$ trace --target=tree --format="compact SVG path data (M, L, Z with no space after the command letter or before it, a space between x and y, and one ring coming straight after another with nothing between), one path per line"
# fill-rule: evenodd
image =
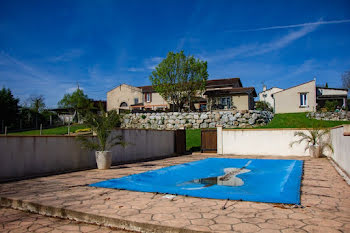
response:
M81 142L83 147L87 149L98 151L104 151L108 150L117 145L125 146L127 144L123 140L123 135L113 135L112 132L113 129L120 126L120 117L115 110L109 111L107 114L102 108L101 114L88 112L85 117L84 122L96 135L98 137L95 139L90 137L82 136L77 136L77 140Z
M41 118L41 113L44 111L45 107L44 99L43 95L32 95L28 100L30 107L31 112L32 110L34 117L35 115L35 128L38 128L38 118Z
M0 118L1 124L5 125L10 126L15 123L18 115L18 106L19 100L18 98L14 98L10 89L8 88L3 87L0 91L0 107L1 111L0 112Z
M350 89L350 70L345 72L342 74L342 83L344 88Z
M91 109L93 104L89 99L87 95L79 88L71 94L65 94L63 98L58 102L58 106L62 108L70 108L74 109L74 115L77 116L78 122L79 122L82 115L86 115L84 114Z
M38 114L42 112L45 108L45 102L44 102L45 100L43 96L44 95L32 95L29 99L30 107L34 112Z
M186 56L182 50L180 53L169 52L166 57L155 69L150 76L150 80L154 89L166 100L170 101L179 111L183 109L186 102L190 107L191 101L199 92L204 90L208 76L207 67L207 62L202 61L191 56Z

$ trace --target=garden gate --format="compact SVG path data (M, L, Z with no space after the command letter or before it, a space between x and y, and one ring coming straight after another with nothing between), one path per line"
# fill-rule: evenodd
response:
M201 150L202 152L217 153L217 129L202 129L201 132Z

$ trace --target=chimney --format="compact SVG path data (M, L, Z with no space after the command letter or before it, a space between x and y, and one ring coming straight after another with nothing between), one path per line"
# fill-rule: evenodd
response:
M266 91L267 88L266 85L263 85L263 91Z

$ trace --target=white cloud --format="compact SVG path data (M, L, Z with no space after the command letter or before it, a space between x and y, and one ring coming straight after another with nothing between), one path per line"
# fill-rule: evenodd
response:
M213 62L217 62L219 61L232 59L238 57L248 57L262 55L274 51L281 49L287 46L296 40L297 40L314 31L319 25L312 25L310 26L306 26L298 30L292 31L284 36L270 42L264 43L256 43L241 45L223 50L207 55L201 55L202 57L206 57L208 61Z
M280 29L295 28L299 27L314 26L332 24L336 24L349 23L350 21L350 19L345 19L343 20L333 20L325 21L321 20L316 22L312 22L299 24L289 25L275 26L256 28L252 29L240 30L231 30L225 32L240 32L259 31L269 30Z
M129 72L142 72L146 69L142 68L131 67L127 69Z
M67 51L60 55L48 58L49 61L54 62L65 62L73 60L73 59L81 57L84 53L84 51L80 49L72 49L69 51Z
M144 60L144 65L145 69L152 70L154 70L157 65L165 58L161 57L157 57L159 56L155 57L154 57L147 59Z
M41 68L38 68L28 63L22 61L11 56L4 52L0 52L0 86L4 85L12 90L15 95L19 97L23 100L27 99L31 94L40 94L44 95L47 107L51 107L56 105L58 100L62 97L66 90L72 87L72 82L65 80L65 77L50 73Z

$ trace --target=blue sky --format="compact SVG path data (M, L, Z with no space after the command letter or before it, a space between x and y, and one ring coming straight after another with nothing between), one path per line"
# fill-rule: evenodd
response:
M90 0L78 1L9 1L1 0L0 5L0 86L8 87L23 101L31 95L44 95L48 107L54 107L64 94L74 91L78 83L92 99L106 99L106 92L121 83L126 83L137 86L150 84L148 77L153 69L169 51L184 51L208 62L209 79L240 77L244 86L253 86L261 92L263 82L269 87L276 86L285 88L317 78L317 83L322 85L328 82L329 86L341 87L341 74L350 68L350 1L196 1L192 0L142 1L94 1Z

